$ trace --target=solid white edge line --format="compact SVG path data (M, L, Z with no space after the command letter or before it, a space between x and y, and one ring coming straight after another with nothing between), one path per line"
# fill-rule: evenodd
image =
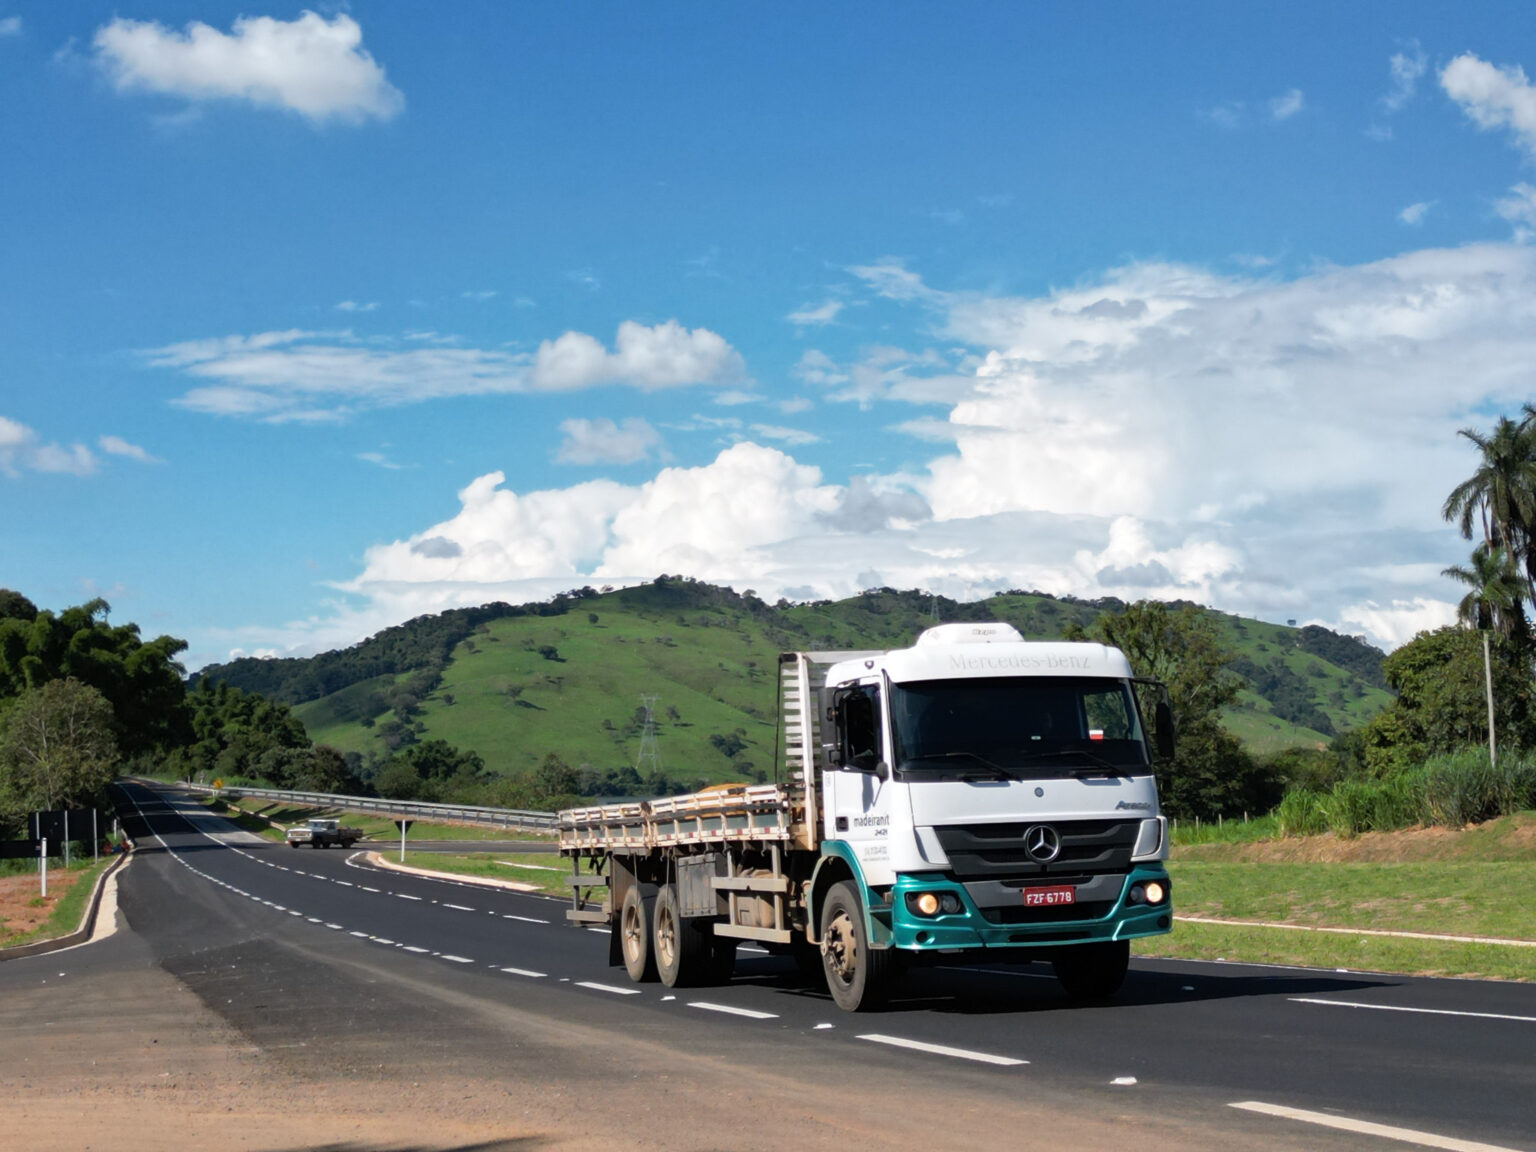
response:
M1230 1103L1230 1107L1251 1112L1305 1122L1364 1135L1370 1135L1450 1152L1517 1152L1517 1150L1490 1144L1447 1137L1425 1132L1255 1101Z
M608 985L594 982L578 981L577 986L599 991L622 995L639 995L641 990Z
M689 1002L689 1007L754 1019L762 1020L778 1018L777 1014L759 1011L710 1002Z
M1319 998L1291 997L1290 1001L1300 1003L1385 1011L1458 1017L1503 1020L1530 1023L1536 1023L1536 1017L1506 1014L1377 1004L1331 1000Z
M880 1034L862 1034L855 1037L858 1039L939 1055L1002 1066L1028 1065L1029 1061L907 1039Z

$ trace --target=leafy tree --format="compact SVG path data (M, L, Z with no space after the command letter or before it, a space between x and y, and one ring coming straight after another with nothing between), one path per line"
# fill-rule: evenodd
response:
M1522 559L1529 593L1536 578L1536 552L1532 548L1532 528L1536 523L1536 412L1528 404L1521 422L1501 416L1491 434L1484 435L1469 427L1458 433L1478 448L1481 457L1473 475L1456 487L1447 498L1441 512L1446 520L1456 522L1464 538L1472 539L1475 525L1480 522L1483 544L1489 552L1503 548Z
M1458 616L1462 623L1481 633L1487 710L1487 735L1490 763L1497 761L1497 730L1491 647L1491 635L1496 630L1514 651L1524 651L1529 645L1528 626L1521 606L1522 582L1507 551L1482 545L1473 551L1471 568L1453 566L1445 569L1443 574L1467 585L1469 589L1458 606Z
M564 761L557 753L551 752L545 758L533 774L534 793L540 802L547 803L562 800L579 795L581 790L578 772Z
M0 734L0 810L12 823L17 816L33 810L50 810L94 804L115 775L119 758L111 706L98 690L74 678L49 681L26 691L8 708Z
M431 801L447 799L465 799L478 788L485 766L481 757L473 751L462 751L444 740L429 740L403 749L392 756L374 776L373 785L380 795L392 798Z
M265 779L279 787L290 787L309 753L310 741L302 724L285 705L232 687L226 683L204 680L187 696L191 715L192 742L169 757L170 767L189 778L201 774L222 777L242 776Z
M12 589L0 588L0 619L17 619L28 622L36 618L39 609L26 597Z
M1099 616L1088 629L1070 626L1066 631L1069 639L1094 639L1123 651L1137 676L1162 681L1168 689L1177 732L1177 753L1172 763L1158 765L1159 790L1165 808L1172 816L1209 818L1268 807L1276 790L1272 779L1219 724L1219 711L1235 699L1242 682L1230 668L1235 654L1222 645L1211 622L1191 604L1170 605L1154 601L1140 601Z

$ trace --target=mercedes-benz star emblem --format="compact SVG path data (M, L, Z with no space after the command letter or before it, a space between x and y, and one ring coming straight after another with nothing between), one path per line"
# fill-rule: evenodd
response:
M1027 854L1036 862L1044 864L1054 861L1061 851L1061 838L1056 829L1047 825L1035 825L1025 831L1024 844Z

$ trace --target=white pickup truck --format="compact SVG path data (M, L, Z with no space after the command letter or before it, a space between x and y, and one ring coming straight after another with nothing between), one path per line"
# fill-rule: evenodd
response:
M305 845L315 848L335 846L349 848L364 836L362 830L354 827L341 826L338 819L324 818L311 818L303 824L288 829L284 838L290 847L295 848Z
M1152 758L1173 756L1172 721L1162 686L1134 679L1123 653L1094 643L1026 642L1007 624L951 624L926 630L911 648L868 652L793 652L780 655L780 740L786 783L718 788L679 797L565 810L559 814L560 851L574 863L572 922L610 924L611 956L636 981L659 978L670 987L727 979L739 940L759 941L821 968L834 1001L848 1011L879 1005L906 964L941 957L948 963L1012 954L1019 959L1049 959L1069 996L1098 999L1114 994L1125 977L1131 939L1171 931L1167 820L1160 814ZM588 897L599 883L609 888L601 906Z

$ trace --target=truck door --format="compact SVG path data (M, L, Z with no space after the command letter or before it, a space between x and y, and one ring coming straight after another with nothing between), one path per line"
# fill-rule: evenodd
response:
M878 884L894 882L890 848L892 787L880 685L862 683L833 691L834 740L827 771L823 775L825 824L824 839L845 841L853 851L869 883Z

